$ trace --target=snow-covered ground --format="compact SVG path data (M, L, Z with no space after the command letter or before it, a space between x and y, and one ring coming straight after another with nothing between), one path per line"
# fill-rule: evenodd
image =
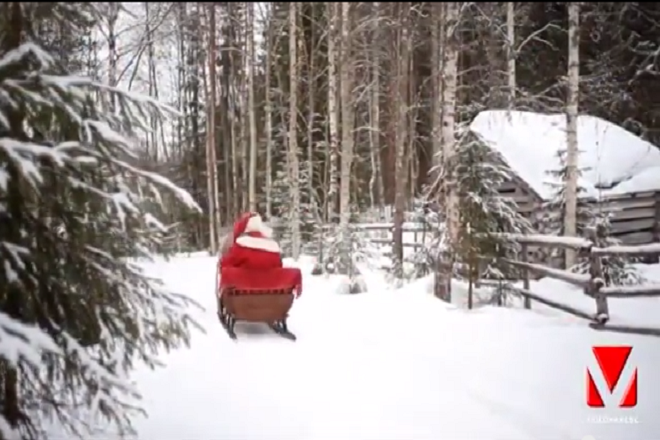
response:
M231 342L218 324L214 309L214 259L202 255L149 264L150 272L161 276L173 288L185 292L208 308L199 315L208 332L194 335L191 348L164 355L165 369L137 371L134 377L141 389L149 417L135 420L140 439L296 440L503 439L650 439L660 431L660 420L655 417L660 397L654 390L660 382L660 339L596 332L578 323L523 310L486 308L470 312L442 303L425 293L427 281L421 280L400 290L388 290L377 273L366 277L372 291L359 295L337 295L342 279L306 276L303 296L293 307L290 328L299 336L296 343L281 339L258 326L242 326L239 343ZM629 344L634 347L630 362L639 368L639 405L632 409L589 409L585 403L586 368L594 368L591 345ZM301 268L308 274L312 263L306 260Z
M637 192L660 190L660 149L618 126L602 119L587 115L579 115L578 120L578 147L580 151L579 162L583 169L580 183L585 190L585 195L592 197L616 195ZM547 173L560 168L557 152L566 149L566 119L564 114L543 114L519 111L490 110L479 113L470 126L470 130L479 135L487 144L500 153L514 172L525 181L544 199L551 199L553 188L546 183L553 179ZM599 191L598 187L606 189Z

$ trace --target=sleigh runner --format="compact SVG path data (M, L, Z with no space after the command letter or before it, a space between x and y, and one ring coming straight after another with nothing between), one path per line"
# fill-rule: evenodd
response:
M236 340L235 323L241 321L267 324L275 333L294 341L297 337L288 329L287 318L294 301L300 294L302 289L302 274L298 268L279 268L267 270L258 270L229 267L219 267L217 274L217 312L220 322L230 338Z

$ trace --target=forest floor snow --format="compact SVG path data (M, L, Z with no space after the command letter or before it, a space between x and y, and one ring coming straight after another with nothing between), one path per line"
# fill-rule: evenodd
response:
M310 276L311 262L303 261L304 292L292 310L290 328L298 335L298 342L285 341L259 325L239 326L239 342L230 341L217 321L214 295L215 259L199 255L148 264L149 273L160 276L171 288L188 294L207 308L197 316L207 332L194 334L191 347L162 356L166 366L155 371L140 369L133 375L143 395L148 417L135 419L139 439L175 440L185 438L228 440L397 440L401 439L434 440L439 438L527 440L533 438L589 440L647 439L660 432L660 422L654 411L660 404L660 394L652 391L660 382L660 339L593 331L584 325L555 316L521 310L489 307L470 312L441 302L427 294L429 280L420 280L398 289L388 289L376 273L367 277L372 291L358 295L336 294L342 283L340 277ZM586 370L596 370L592 345L626 344L634 347L629 363L639 369L639 404L633 409L619 409L614 401L605 409L590 409L585 402ZM600 390L605 388L603 377L595 374Z

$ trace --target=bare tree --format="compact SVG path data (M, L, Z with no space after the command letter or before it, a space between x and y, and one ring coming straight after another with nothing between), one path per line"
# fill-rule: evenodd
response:
M441 133L440 129L442 124L442 101L441 96L443 88L443 76L441 75L442 55L442 47L441 43L443 20L444 3L431 3L432 12L431 19L431 67L432 95L433 99L432 108L432 126L431 130L432 142L433 166L439 166L442 158L442 146Z
M336 199L338 191L338 173L337 166L339 146L338 112L337 99L337 49L336 47L339 10L337 2L328 2L329 16L329 28L327 37L328 45L328 100L329 134L329 187L327 199L327 213L329 222L334 220L336 209Z
M257 208L256 191L257 157L257 131L255 109L255 100L254 71L255 57L253 27L254 15L254 4L251 2L246 2L246 28L247 50L247 61L246 66L247 70L248 90L248 106L249 128L249 172L248 178L249 186L248 204L250 212L256 212Z
M566 163L567 167L566 190L566 203L564 223L564 233L568 236L575 236L577 232L578 152L577 125L579 94L579 53L580 41L579 37L580 17L580 2L568 2L568 89L566 109L566 128L567 152ZM571 250L566 250L566 267L572 267L576 261L576 253Z
M272 216L272 161L272 154L273 144L272 140L273 134L273 117L272 96L271 83L272 67L274 55L273 50L273 39L274 25L271 18L271 22L267 23L266 38L265 97L265 126L266 148L266 186L265 190L266 206L266 216L269 220Z
M515 105L517 84L516 79L516 56L515 33L515 2L506 2L506 33L507 37L506 52L507 65L508 105L508 109L513 109Z
M398 20L396 31L395 51L396 55L394 62L395 73L394 77L392 103L394 107L395 123L394 127L395 167L395 190L394 213L393 249L395 264L395 276L401 279L403 275L403 227L405 212L407 169L406 163L407 149L408 122L407 117L409 109L408 98L409 66L411 53L409 21L410 11L410 2L400 2L395 4L395 9Z
M217 251L217 229L218 219L216 219L217 186L216 169L215 117L216 75L216 43L215 20L215 3L208 3L209 30L208 41L208 51L209 85L207 99L207 148L206 152L207 166L207 184L209 215L210 251L215 254Z
M300 184L299 173L300 169L298 157L297 127L298 107L298 88L299 74L297 52L297 2L289 2L289 45L290 62L289 73L290 81L288 142L288 158L290 186L292 201L290 222L291 226L292 258L296 259L299 257L301 246L300 215Z
M341 130L342 135L341 156L340 201L340 227L342 243L345 249L347 249L345 242L348 238L346 232L350 218L350 195L351 171L354 151L354 99L352 95L353 87L353 63L351 57L351 39L350 6L350 2L341 2L341 29L340 50L341 54L340 71L340 93L342 125Z
M457 2L443 3L445 23L443 39L443 64L441 72L443 81L442 106L442 129L441 133L443 157L444 164L449 163L456 149L455 127L456 119L458 75L458 55L459 47L457 39L457 30L461 5ZM453 181L444 186L445 194L445 214L447 233L446 238L450 248L457 243L459 230L458 208L458 199ZM436 294L447 302L451 302L451 275L453 270L452 257L446 263L447 272L440 275L442 279L436 281ZM442 282L442 286L437 284Z
M381 143L380 142L380 107L381 85L380 77L381 75L381 50L382 46L380 29L381 25L381 2L375 2L372 4L374 16L372 20L372 33L371 48L372 48L371 71L369 122L370 156L372 172L369 184L370 190L370 197L372 208L376 205L377 201L381 201L383 195L380 160Z

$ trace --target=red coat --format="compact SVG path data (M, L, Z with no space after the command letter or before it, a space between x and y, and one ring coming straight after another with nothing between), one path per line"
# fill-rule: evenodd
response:
M219 264L219 293L223 292L223 286L236 288L245 291L259 291L273 289L286 289L291 288L297 297L302 293L302 274L298 268L283 268L279 247L276 242L257 232L249 232L238 237L227 251L221 258Z
M279 247L275 241L260 234L251 232L238 237L220 260L220 264L222 268L227 267L241 268L251 270L270 270L284 267L282 261Z

